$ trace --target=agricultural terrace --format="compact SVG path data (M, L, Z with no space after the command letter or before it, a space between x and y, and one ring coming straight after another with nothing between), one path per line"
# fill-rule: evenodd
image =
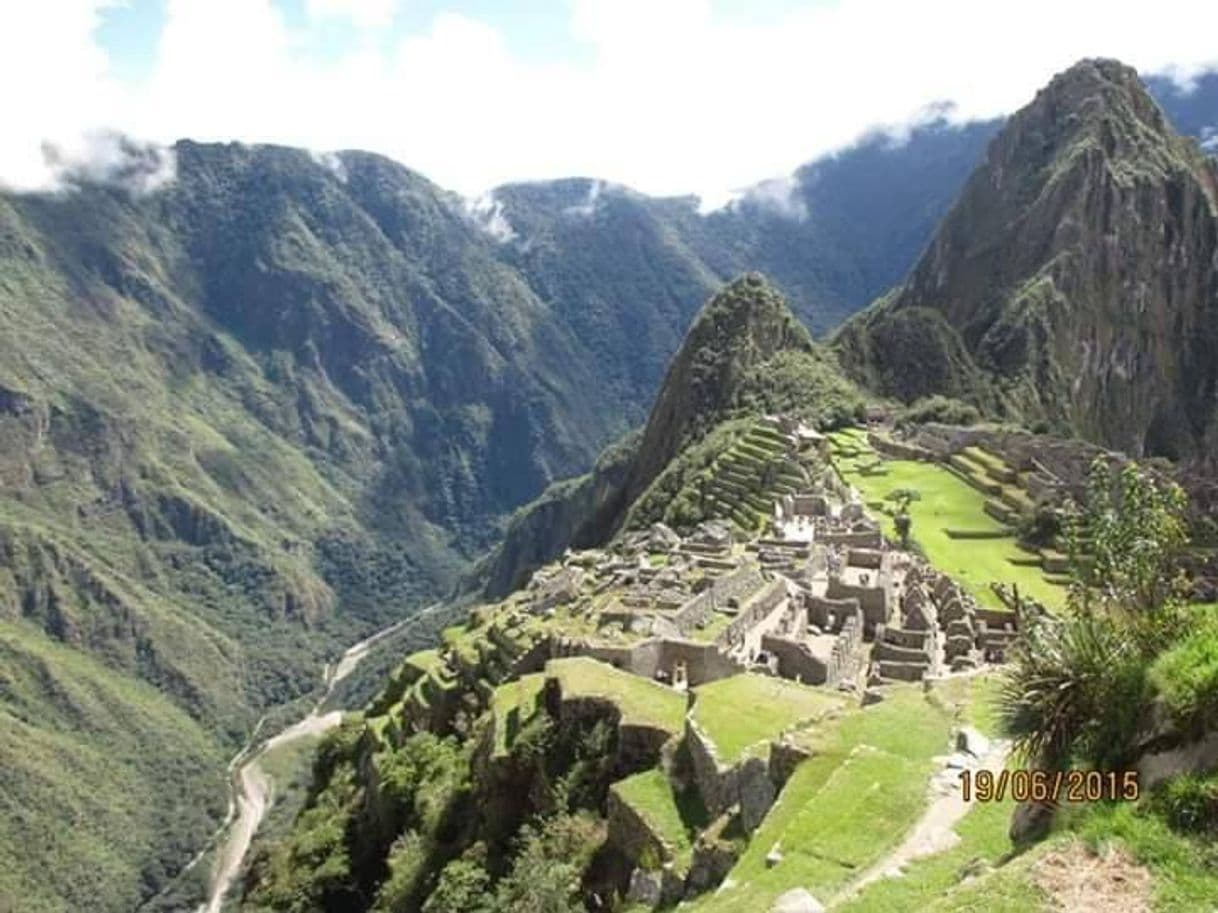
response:
M929 561L938 569L952 576L975 596L981 605L993 608L1004 607L989 585L992 581L1017 586L1020 592L1054 608L1063 604L1066 592L1061 579L1047 575L1040 565L1042 559L1019 548L1012 530L985 511L986 495L940 464L922 461L886 460L869 446L862 429L851 429L830 435L832 460L842 479L859 490L870 509L885 516L885 534L896 537L888 494L903 488L918 490L921 499L911 502L912 536Z
M714 745L719 762L731 764L740 759L751 747L767 743L797 724L820 719L829 712L844 707L844 700L834 693L774 677L745 673L706 684L697 688L692 715L699 728Z
M690 904L689 910L704 913L769 909L777 897L794 886L803 887L825 902L899 843L927 805L929 777L940 767L934 759L948 753L952 731L964 711L933 692L925 694L921 685L895 685L882 703L826 716L808 731L813 757L798 766L721 889ZM783 861L770 868L765 859L777 845ZM956 695L969 701L974 693L961 689Z
M611 788L618 798L633 808L672 851L679 868L687 870L692 854L694 836L707 824L705 808L692 789L685 795L678 795L666 773L661 768L653 768L617 782Z
M526 674L495 689L491 704L495 730L495 754L500 755L509 750L516 735L536 714L538 707L538 699L544 685L545 676L541 673Z
M629 725L655 726L676 734L683 731L687 699L682 693L588 657L572 657L548 661L544 677L558 679L564 697L600 697L614 702L621 712L621 723Z

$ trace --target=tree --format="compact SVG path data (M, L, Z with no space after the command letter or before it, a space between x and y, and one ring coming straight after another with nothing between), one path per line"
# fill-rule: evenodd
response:
M1071 564L1070 609L1076 614L1107 614L1142 623L1148 620L1174 621L1183 601L1184 583L1178 560L1187 541L1186 496L1177 484L1159 481L1132 462L1123 467L1114 483L1108 463L1102 456L1094 461L1088 474L1084 506L1068 503L1065 512L1065 536Z
M912 502L921 500L921 496L918 490L910 488L900 488L891 492L886 496L886 500L894 502L896 506L896 512L894 516L894 525L897 533L900 537L903 550L909 548L910 536L912 525L912 518L909 513L909 508Z
M422 908L424 913L493 913L493 893L490 886L490 877L485 868L485 845L475 844L465 855L448 863L442 871L438 883Z
M559 814L552 818L522 827L518 843L518 850L512 869L497 885L495 908L500 913L514 913L527 910L533 913L578 913L584 909L580 896L580 887L583 873L604 836L602 827L592 815L582 814Z

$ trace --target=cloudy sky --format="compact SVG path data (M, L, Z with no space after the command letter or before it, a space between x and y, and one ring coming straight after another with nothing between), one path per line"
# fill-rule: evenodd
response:
M151 142L181 138L282 142L318 150L365 148L388 154L450 188L472 195L504 181L584 174L619 181L651 193L699 193L709 198L791 169L819 154L844 146L871 127L909 125L935 103L951 101L958 119L1004 114L1020 106L1055 72L1084 56L1115 56L1148 72L1173 72L1181 81L1218 65L1218 1L1158 0L1152 4L1122 0L817 0L195 0L1 0L0 5L0 84L5 86L4 130L0 134L0 182L18 189L45 187L54 177L43 149L51 142L69 158L97 147L83 137L112 128Z

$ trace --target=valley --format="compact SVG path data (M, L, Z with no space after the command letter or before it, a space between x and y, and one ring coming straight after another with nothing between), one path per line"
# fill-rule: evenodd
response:
M181 140L173 180L148 192L86 174L60 193L0 193L0 876L0 911L489 913L672 908L714 911L1053 909L1071 889L1098 903L1096 884L1067 885L1076 873L1111 865L1154 910L1200 910L1218 891L1207 839L1214 774L1193 761L1148 789L1140 806L1061 807L1039 843L1012 824L1020 803L963 804L957 772L1017 764L1142 767L1163 756L1200 756L1214 725L1214 328L1218 302L1218 165L1196 141L1218 116L1218 76L1203 75L1190 93L1109 60L1081 60L1007 120L917 123L900 142L878 133L795 171L783 207L756 187L719 211L586 178L502 185L476 205L379 154ZM1061 680L1076 704L1037 704L1049 690L1016 683Z

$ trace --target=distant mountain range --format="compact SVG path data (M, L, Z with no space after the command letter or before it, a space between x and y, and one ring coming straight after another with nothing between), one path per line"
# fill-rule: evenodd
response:
M990 141L909 277L834 331L829 361L870 393L905 402L936 395L964 400L993 417L1094 440L1131 453L1208 460L1212 435L1218 268L1215 261L1215 161L1176 133L1133 70L1111 61L1084 62L1062 74L1009 121L977 125L961 133L941 124L914 132L907 145L895 148L877 139L830 162L804 169L801 186L819 187L805 176L835 167L835 184L862 188L863 161L885 191L874 198L877 208L898 192L900 173L920 157L944 167L928 150L961 153L962 143L984 136ZM675 432L691 411L683 419L650 417L647 441L627 440L604 455L590 474L555 488L514 518L501 545L479 565L466 584L494 597L509 593L531 571L568 547L600 544L628 514L633 503L674 458L674 451L655 442L690 439ZM1205 98L1218 101L1218 78L1208 76L1187 96L1163 80L1151 83L1195 125ZM688 385L662 386L657 408ZM820 381L807 385L811 401L827 387ZM684 347L676 363L693 355Z
M447 592L475 558L499 542L511 515L554 482L588 470L603 447L642 422L696 311L727 280L746 269L766 272L808 328L823 335L903 279L1003 123L954 126L939 121L916 128L902 144L878 134L783 181L756 186L728 208L703 216L693 198L657 199L587 179L506 186L471 204L383 157L351 151L323 157L282 147L178 143L174 181L138 192L118 181L81 178L70 193L0 196L0 767L7 773L0 809L0 898L23 898L23 909L127 911L163 891L223 815L224 764L264 711L307 693L335 649ZM1181 310L1177 327L1166 313L1135 330L1181 353L1154 395L1179 392L1179 416L1153 404L1119 412L1120 370L1158 370L1115 360L1079 403L1101 403L1092 433L1108 438L1124 427L1151 451L1193 454L1208 438L1205 312ZM838 341L855 375L898 395L977 384L988 406L1069 422L1075 414L1032 406L1002 385L1047 349L999 346L988 327L950 343L941 381L899 390L857 327ZM1201 155L1172 138L1136 146L1171 155L1145 213L1180 229L1171 239L1129 236L1114 248L1149 270L1156 245L1175 256L1207 253ZM1191 95L1151 81L1169 119L1206 142L1218 117L1218 77L1205 77ZM656 428L638 456L629 442L602 461L641 491L664 461L643 470L670 429ZM925 308L935 269L921 265L901 297L867 316ZM1074 250L1065 244L1030 252L1000 285L1041 277L1048 250ZM787 377L822 381L834 355L817 346ZM1173 307L1182 287L1148 290L1151 309ZM1090 220L1105 212L1102 203L1044 211ZM962 262L942 239L923 263ZM1105 233L1082 229L1088 252L1107 250ZM1163 429L1182 415L1191 431L1177 440ZM1069 322L1046 324L1055 333L1091 328ZM581 490L594 504L614 486ZM1126 161L1100 148L1103 169ZM1069 276L1094 276L1095 264L1072 267ZM1120 173L1095 188L1120 189Z

